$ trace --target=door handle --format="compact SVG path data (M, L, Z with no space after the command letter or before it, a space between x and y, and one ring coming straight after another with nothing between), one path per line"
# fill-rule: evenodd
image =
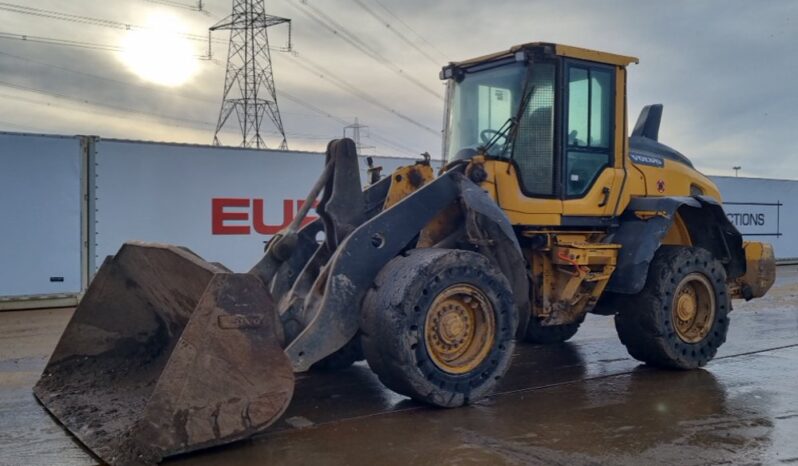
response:
M601 202L598 205L598 207L604 207L607 205L611 191L609 187L604 187L602 190L603 197Z

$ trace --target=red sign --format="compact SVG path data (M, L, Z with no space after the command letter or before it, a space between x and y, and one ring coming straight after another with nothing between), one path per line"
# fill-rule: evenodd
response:
M211 208L212 212L212 235L250 235L253 229L257 234L266 235L273 235L288 226L295 217L296 213L304 204L304 200L282 200L282 223L278 225L265 223L266 207L263 199L235 198L213 198ZM317 216L307 215L302 222L303 226L315 220Z

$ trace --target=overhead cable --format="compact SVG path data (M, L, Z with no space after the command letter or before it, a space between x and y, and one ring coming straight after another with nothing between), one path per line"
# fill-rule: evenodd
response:
M442 64L439 60L433 57L391 24L391 23L371 8L362 0L353 0L356 4L378 22L384 26L403 42L421 54L436 66Z
M382 52L376 50L370 45L336 21L317 7L313 5L306 0L286 0L300 12L329 32L343 40L359 51L380 64L384 66L406 80L438 99L443 100L441 93L425 84L414 77L399 66L387 59Z

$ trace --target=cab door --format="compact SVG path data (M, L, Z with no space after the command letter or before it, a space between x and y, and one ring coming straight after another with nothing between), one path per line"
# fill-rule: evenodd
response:
M495 169L491 170L495 182L497 202L514 225L560 226L563 209L563 203L558 188L559 170L557 134L557 81L559 62L554 60L547 60L533 63L529 72L529 88L531 93L525 110L519 122L517 139L514 141L511 161L494 161Z
M613 216L623 183L623 151L625 142L623 114L624 108L624 86L625 68L577 60L565 60L562 79L564 94L562 118L561 148L563 216L562 225L588 226L605 224Z

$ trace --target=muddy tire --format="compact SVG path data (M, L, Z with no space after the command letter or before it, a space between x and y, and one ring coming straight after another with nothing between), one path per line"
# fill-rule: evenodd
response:
M650 265L646 283L640 294L624 297L618 296L615 301L619 311L615 318L616 328L621 341L626 347L630 355L636 359L655 366L682 369L691 369L703 366L714 357L718 349L725 341L729 325L728 314L731 308L730 299L726 290L726 275L724 267L706 249L675 246L661 246Z
M457 407L479 399L490 393L509 366L514 347L514 337L518 323L510 286L504 275L483 256L470 251L437 249L417 249L388 263L377 276L374 286L366 295L362 309L362 345L368 364L387 388L417 400L441 407Z
M529 323L523 340L528 343L539 344L553 344L565 342L576 334L582 322L577 322L563 325L547 326L540 325L537 319L532 317Z
M334 353L317 362L311 366L311 370L331 372L346 369L356 362L360 361L364 359L361 342L361 336L358 334L343 347Z

